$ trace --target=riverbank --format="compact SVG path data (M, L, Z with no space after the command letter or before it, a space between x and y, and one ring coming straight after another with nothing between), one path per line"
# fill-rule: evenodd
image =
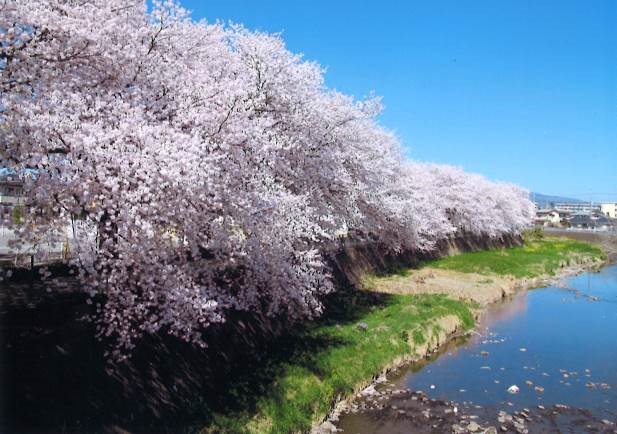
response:
M467 303L477 318L487 306L513 294L517 291L545 286L586 270L597 269L607 262L608 257L600 247L583 242L561 238L532 237L527 239L524 245L510 248L466 253L431 261L416 269L401 269L396 273L381 276L371 275L365 277L364 286L374 292L399 295L422 294L442 295ZM325 423L313 426L312 432L323 433L335 432L336 428L332 422L336 422L341 411L349 411L353 406L353 399L358 398L363 399L372 395L377 384L385 381L385 372L381 372L366 389L350 398L339 402ZM424 349L424 353L414 359L416 361L429 355L458 334L449 332L438 346ZM390 368L399 368L401 364L394 363Z
M614 369L617 347L607 344L617 339L617 313L614 306L617 301L617 266L609 265L596 272L586 272L567 279L565 287L552 286L532 291L524 291L488 307L469 336L452 340L440 348L439 353L389 374L382 383L366 391L341 414L335 426L347 433L369 434L440 433L467 433L586 432L617 433L617 415L614 404L617 400L617 374Z
M323 420L329 413L333 405L357 393L371 382L374 374L402 365L423 356L445 342L452 333L469 331L475 322L468 304L437 294L404 295L398 294L375 294L365 291L351 291L341 296L338 310L329 310L315 326L293 332L300 338L293 341L304 343L274 367L274 379L249 408L241 406L237 410L222 412L214 415L212 424L201 431L205 433L223 432L234 433L286 433L307 431L315 421ZM239 389L228 392L236 397L245 392Z
M464 253L427 262L419 268L408 268L389 275L366 275L362 286L372 291L393 294L443 294L456 299L466 301L483 308L490 304L521 290L543 287L583 271L601 267L608 259L603 247L585 242L565 238L549 237L548 238L528 239L523 246Z
M205 352L166 336L156 336L139 346L130 361L110 366L104 363L105 343L94 339L94 325L82 319L90 312L81 292L49 292L30 273L12 281L3 288L0 333L3 345L0 378L6 398L0 407L0 432L55 432L208 433L223 432L284 433L309 431L312 425L325 419L337 402L354 397L379 374L422 357L449 339L450 334L463 334L471 329L479 303L442 294L387 293L361 289L359 283L369 270L384 270L393 265L417 263L420 258L411 254L401 258L384 257L377 246L348 246L338 257L332 272L339 272L340 290L323 299L325 310L319 319L291 324L238 313L228 326L212 327L207 331L209 345ZM470 240L444 245L443 252L487 249L501 253L501 246L520 245L520 237L503 240ZM413 269L412 274L428 267Z

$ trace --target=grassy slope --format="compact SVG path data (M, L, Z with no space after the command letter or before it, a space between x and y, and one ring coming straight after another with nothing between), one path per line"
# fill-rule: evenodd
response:
M267 371L268 382L256 392L240 381L226 392L227 398L234 402L233 408L218 409L209 415L210 423L202 432L265 433L285 433L305 431L315 422L327 414L337 397L351 394L355 386L371 378L398 357L413 354L413 342L421 343L430 331L432 321L450 314L458 315L467 329L473 326L473 318L468 305L439 295L377 295L362 291L340 293L322 319L307 327L290 333L291 338L276 344L281 354L265 355L263 362L270 366L260 366L257 371ZM429 262L425 266L484 274L511 275L518 277L532 277L544 274L553 274L560 265L570 263L581 258L605 258L604 253L596 246L567 239L546 238L527 241L523 247L466 253ZM377 284L383 278L405 278L413 274L413 270L400 270L395 275L370 278L367 283ZM368 329L364 332L357 327L360 322L367 323ZM247 372L248 377L262 374Z
M511 275L515 277L536 277L542 275L554 275L556 270L563 265L568 265L583 259L606 259L606 255L599 247L586 243L574 240L562 238L545 238L527 241L523 246L506 249L500 249L467 253L439 259L426 264L431 267L442 269L446 269L463 272L473 272L481 274Z
M274 380L249 408L214 414L213 423L202 432L221 432L288 433L308 430L313 423L326 415L338 396L349 396L353 391L355 386L370 379L399 357L413 354L414 342L421 343L431 335L433 321L448 315L458 315L466 329L473 326L473 317L468 307L463 303L438 295L402 296L383 296L380 305L358 307L365 312L351 322L340 323L335 319L346 317L338 312L331 312L319 324L302 332L301 340L305 342L322 342L327 343L311 350L297 352L277 365ZM358 326L359 321L364 323L369 327L362 331ZM230 394L240 394L231 389Z

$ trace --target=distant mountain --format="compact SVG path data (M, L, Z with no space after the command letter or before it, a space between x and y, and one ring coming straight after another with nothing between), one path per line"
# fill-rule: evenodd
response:
M587 202L579 199L557 196L546 195L538 193L530 192L530 198L537 204L539 208L544 208L548 207L552 204L557 203L564 203L562 202L571 203L582 203Z

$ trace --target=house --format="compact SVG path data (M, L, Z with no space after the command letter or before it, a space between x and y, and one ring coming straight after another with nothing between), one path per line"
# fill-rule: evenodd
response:
M612 224L611 220L607 217L599 213L586 214L584 213L579 213L573 215L568 221L571 227L579 229L586 229L603 231L608 230L612 228Z
M562 218L560 215L559 211L552 209L541 209L536 211L536 216L534 222L535 225L544 226L560 226Z
M579 213L574 215L568 220L572 228L587 229L592 229L592 221L591 216L592 215L588 214Z

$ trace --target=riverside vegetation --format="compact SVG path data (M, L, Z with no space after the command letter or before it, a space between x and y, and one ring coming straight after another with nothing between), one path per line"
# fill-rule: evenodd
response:
M537 277L545 275L553 276L561 268L576 263L582 259L588 258L606 260L606 256L600 248L584 242L563 238L533 238L527 240L523 245L507 249L470 252L464 254L441 258L430 265L438 269L446 269L468 273L493 274L502 276L509 275L519 278L528 277Z
M210 413L213 422L201 432L289 433L306 431L327 416L337 401L351 397L375 376L392 366L396 361L417 359L423 356L421 348L426 352L428 342L441 332L440 319L455 317L458 322L457 331L466 332L474 326L474 312L478 306L472 300L455 300L456 294L448 294L449 288L443 288L444 294L387 294L380 290L393 281L400 283L412 280L416 273L428 269L480 274L487 285L507 275L519 278L555 275L559 269L569 264L606 261L606 256L602 249L587 243L560 238L546 238L533 234L527 236L524 245L516 247L464 253L424 263L417 269L403 269L384 276L367 276L364 289L342 291L335 295L323 317L316 324L291 332L295 336L291 341L285 340L280 349L286 355L274 358L281 361L267 368L275 378L264 393L248 405L236 402L236 406ZM286 344L290 342L321 342L320 346L304 345L291 350ZM228 391L235 396L242 396L241 388Z

